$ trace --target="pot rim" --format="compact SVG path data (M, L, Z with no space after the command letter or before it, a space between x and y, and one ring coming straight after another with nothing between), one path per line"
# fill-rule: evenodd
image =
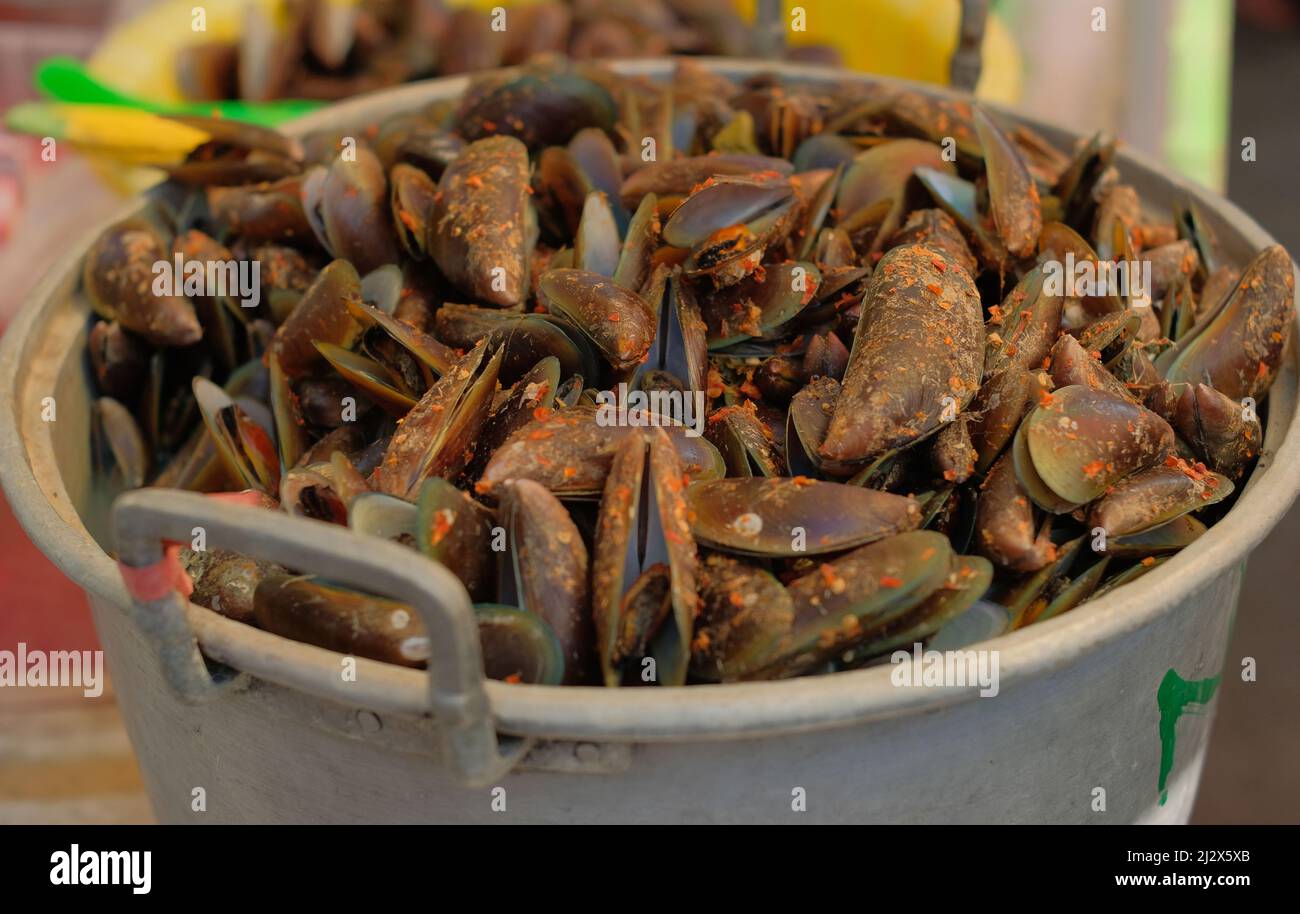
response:
M938 709L978 698L978 688L893 687L888 665L827 675L778 681L640 689L485 684L492 714L503 733L548 738L661 741L705 740L802 732ZM1059 669L1175 611L1180 602L1244 559L1280 520L1300 492L1300 422L1296 422L1297 348L1294 330L1290 354L1271 391L1264 451L1236 506L1197 541L1148 574L1064 615L964 648L999 651L1000 687L1005 689ZM139 209L143 198L134 196L121 210L76 243L36 287L0 342L0 391L12 392L0 398L0 481L14 513L40 550L82 588L123 608L131 604L112 560L91 537L72 506L58 468L49 427L20 403L36 403L50 392L68 353L50 344L62 288L77 281L82 256L100 231ZM190 604L189 618L205 654L263 679L355 707L406 714L428 714L426 673L358 658L358 682L341 683L337 653L279 637ZM424 81L349 99L286 125L286 132L299 134L338 123L371 120L377 113L408 109L462 93L471 77L457 76ZM941 87L818 66L720 58L690 58L694 62L736 78L772 71L791 80L886 83L949 99L969 100L970 95ZM1126 148L1117 152L1119 165L1148 172L1219 217L1256 251L1276 242L1255 221L1230 202L1175 175L1145 155ZM615 72L656 77L671 75L673 58L650 58L610 63ZM1060 138L1078 133L992 105L1006 118ZM68 336L85 324L66 321L56 329Z

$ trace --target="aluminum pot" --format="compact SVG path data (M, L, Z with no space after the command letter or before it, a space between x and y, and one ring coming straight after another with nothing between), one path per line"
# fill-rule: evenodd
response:
M134 566L157 559L160 539L188 539L195 525L206 529L209 547L229 546L403 599L420 610L436 644L430 673L348 658L237 623L169 594L136 606L105 549L108 493L92 483L87 444L92 388L83 355L89 310L77 291L80 258L102 226L73 247L33 295L0 346L0 478L14 512L38 546L88 594L119 702L155 812L166 822L1044 822L1061 823L1184 822L1190 814L1213 716L1213 685L1179 689L1220 675L1246 558L1285 513L1300 488L1296 346L1270 394L1263 457L1234 509L1197 542L1148 575L1067 614L976 646L998 656L999 693L982 699L979 688L896 686L889 666L781 682L637 689L513 685L483 680L468 597L452 574L410 550L285 515L142 491L123 498L115 514L118 555ZM1177 179L1140 155L1124 151L1118 164L1149 206L1167 206L1189 197L1201 206L1228 256L1242 263L1273 239L1232 204ZM412 85L337 105L294 125L296 131L359 123L463 92L465 77ZM841 71L782 65L789 80L851 80ZM720 60L707 65L741 79L772 65ZM621 63L618 69L663 78L671 61ZM1004 112L1068 148L1075 135Z

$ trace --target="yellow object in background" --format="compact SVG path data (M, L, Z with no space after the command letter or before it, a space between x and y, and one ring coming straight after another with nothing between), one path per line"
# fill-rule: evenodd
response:
M107 34L87 63L88 71L107 84L124 93L142 96L160 103L176 103L186 101L176 77L176 61L178 52L185 48L215 42L237 41L245 7L255 3L278 8L282 0L206 0L198 4L190 0L163 0L118 25ZM195 13L202 8L204 31L195 30Z
M824 44L836 47L848 67L868 72L947 85L950 59L957 45L960 19L960 0L784 0L788 27L795 7L803 8L806 32L786 31L786 41L792 46ZM989 14L982 47L982 73L976 92L980 97L1011 104L1019 99L1021 82L1020 57L1010 32L996 16ZM743 14L753 18L756 0L736 0Z

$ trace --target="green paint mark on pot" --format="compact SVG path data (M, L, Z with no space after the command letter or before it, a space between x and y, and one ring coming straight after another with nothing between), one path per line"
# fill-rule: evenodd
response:
M1164 805L1168 799L1167 781L1173 767L1176 741L1176 723L1189 705L1204 705L1212 699L1220 682L1220 675L1199 680L1185 681L1171 667L1163 678L1157 692L1157 702L1160 712L1159 728L1161 751L1158 788L1160 792L1159 804ZM1194 713L1199 709L1193 708L1188 713Z

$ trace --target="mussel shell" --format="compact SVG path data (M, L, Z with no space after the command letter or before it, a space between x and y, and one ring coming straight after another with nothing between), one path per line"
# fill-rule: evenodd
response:
M529 237L528 162L527 149L518 140L507 136L493 136L470 143L442 174L428 226L426 246L439 268L457 287L482 302L502 307L518 305L527 294Z
M1005 299L1000 310L1002 316L989 332L985 360L985 373L990 376L1006 369L1034 369L1040 367L1048 355L1060 329L1063 299L1046 288L1042 268L1037 267L1027 273Z
M987 591L993 577L993 566L989 561L978 556L957 555L953 568L944 584L913 609L881 626L861 643L841 657L840 668L853 668L874 657L878 657L898 649L913 648L968 612Z
M424 480L432 476L453 477L468 463L476 440L489 411L498 376L501 354L499 350L488 358L485 345L481 344L455 364L424 395L405 417L389 444L378 472L378 490L404 498L413 499Z
M720 230L751 221L789 199L793 192L788 178L777 175L771 177L725 176L712 179L690 195L673 213L663 227L663 240L674 247L692 248Z
M1104 528L1109 536L1117 537L1142 533L1166 523L1182 515L1222 501L1232 493L1234 484L1224 476L1172 459L1168 464L1148 468L1118 481L1091 507L1088 517L1088 526Z
M386 176L377 156L367 146L357 145L353 155L339 155L331 163L321 188L321 216L332 250L336 256L351 262L361 274L399 260L399 245L395 233Z
M582 684L591 675L593 664L593 633L588 584L588 555L581 534L562 504L544 487L531 480L509 480L497 489L498 513L507 534L509 548L503 555L501 598L545 619L561 645L565 663L565 683Z
M975 107L974 124L984 155L991 213L1002 242L1013 255L1020 257L1030 254L1037 242L1042 226L1042 220L1037 187L1016 147L982 108Z
M685 496L692 515L692 532L703 545L739 554L766 557L813 555L838 552L919 527L921 516L919 505L912 498L864 488L797 477L725 478L690 486Z
M249 417L243 408L224 391L204 378L197 376L193 379L194 396L202 413L205 424L231 474L242 480L245 486L275 496L279 488L281 469L276 447L267 431Z
M700 577L700 613L695 624L690 670L693 677L709 681L730 682L740 680L763 666L782 638L786 637L794 621L794 605L789 593L776 577L762 568L722 554L711 554L703 562Z
M981 488L976 517L976 542L980 550L1001 566L1019 572L1034 572L1056 559L1056 550L1049 537L1050 527L1036 523L1033 505L1018 479L1012 455L1006 453L994 464Z
M1087 503L1105 493L1110 486L1134 472L1162 461L1174 448L1174 431L1157 414L1116 395L1080 386L1072 386L1056 390L1025 419L1017 436L1023 436L1037 476L1057 498L1074 505ZM1036 492L1022 474L1021 480L1033 498ZM1057 506L1043 504L1048 511Z
M409 667L422 667L430 656L429 640L417 612L404 604L336 586L316 578L281 575L266 575L257 586L254 596L254 613L260 626L274 634L341 653Z
M496 604L477 604L474 608L479 633L485 676L490 679L537 685L559 685L564 681L566 670L563 650L554 632L541 616L513 607Z
M111 458L124 486L130 490L143 485L150 468L150 453L142 432L128 409L117 400L110 397L99 397L94 404L92 418L92 438L98 439L94 449L97 460L106 452Z
M861 547L791 582L787 589L794 603L795 617L790 630L769 653L765 664L746 678L757 679L783 678L810 672L835 659L862 643L871 633L915 608L942 586L950 573L954 557L946 536L930 531L910 531Z
M539 296L548 308L562 315L591 339L615 370L626 370L640 363L648 354L657 330L655 311L640 295L620 286L607 276L578 269L553 269L542 275L538 287Z
M1289 256L1280 245L1274 245L1259 254L1245 270L1236 288L1220 306L1216 314L1203 318L1188 336L1158 358L1155 363L1169 382L1205 382L1231 399L1239 400L1245 397L1261 398L1268 389L1280 368L1283 354L1290 339L1295 318L1293 265Z
M647 194L654 194L660 198L685 197L696 186L714 177L751 175L756 173L771 172L788 176L793 170L792 164L783 158L741 154L719 154L660 160L647 165L632 173L624 180L620 193L622 204L633 210Z
M360 301L361 292L360 277L354 267L346 260L335 260L321 270L284 323L277 329L271 348L285 374L291 379L303 377L319 365L322 359L315 343L327 343L349 349L361 330L348 308L348 301Z
M820 454L824 459L861 462L922 438L938 428L946 413L960 412L974 396L981 382L984 333L981 302L971 277L963 270L949 268L942 255L919 246L895 248L883 257L869 283L849 364Z
M468 94L455 118L455 131L471 142L487 137L502 136L516 137L531 150L567 143L579 130L592 127L605 131L612 129L617 115L617 107L610 93L601 84L575 73L540 73L523 74L482 94Z
M495 554L492 549L494 516L490 510L443 478L433 477L423 483L417 497L414 530L416 546L422 553L447 567L461 580L473 600L484 599L491 592L495 576Z
M155 273L153 264L168 261L167 251L154 229L142 218L134 218L114 225L97 238L85 257L83 271L83 288L93 307L100 316L117 322L155 345L166 346L189 346L202 337L202 328L191 303L183 297L154 292L159 278Z
M562 497L590 497L599 494L604 487L614 453L628 436L642 433L640 428L617 424L613 407L578 404L538 418L517 431L492 455L478 485L480 491L490 493L498 483L515 478L534 479ZM719 478L725 475L725 463L715 447L702 437L690 437L682 426L669 425L664 427L681 460L684 472L696 481Z

